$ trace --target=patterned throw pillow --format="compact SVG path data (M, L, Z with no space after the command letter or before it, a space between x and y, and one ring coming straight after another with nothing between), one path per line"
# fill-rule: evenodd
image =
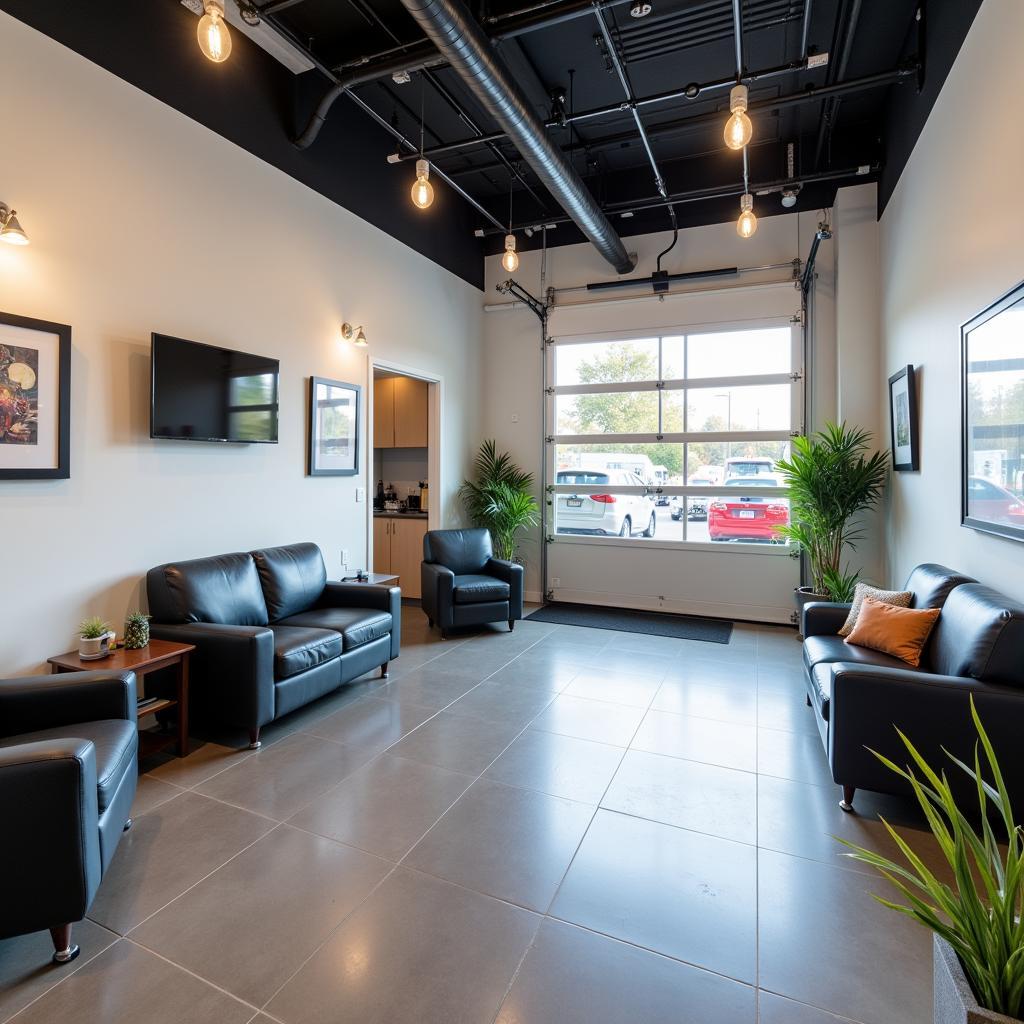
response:
M865 597L869 597L880 602L902 608L909 607L913 597L912 591L889 591L876 588L864 583L857 583L853 600L850 611L846 620L838 635L845 638L853 632Z

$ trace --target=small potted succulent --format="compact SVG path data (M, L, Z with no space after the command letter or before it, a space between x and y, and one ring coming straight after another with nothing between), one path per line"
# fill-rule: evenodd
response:
M116 635L107 622L99 617L89 617L82 621L79 627L79 656L81 660L86 661L101 659L110 654L110 643Z
M148 646L150 639L149 616L139 611L135 611L127 614L123 636L125 648L133 650L142 649Z
M899 733L920 775L910 766L905 770L876 752L878 759L910 784L956 882L950 886L938 878L885 819L881 819L906 860L904 865L844 840L838 840L851 849L849 856L878 870L908 902L904 905L875 895L879 902L918 921L934 934L934 1024L1020 1024L1024 1010L1024 845L1021 828L1015 824L1007 789L991 744L971 698L971 711L983 756L976 746L973 767L947 753L954 765L967 774L977 792L979 807L968 816L958 807L946 774L930 767L906 736Z

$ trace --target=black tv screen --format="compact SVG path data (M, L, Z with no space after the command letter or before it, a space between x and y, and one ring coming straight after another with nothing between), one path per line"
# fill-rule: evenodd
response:
M253 442L278 443L279 362L273 359L153 333L151 369L151 438L249 443Z

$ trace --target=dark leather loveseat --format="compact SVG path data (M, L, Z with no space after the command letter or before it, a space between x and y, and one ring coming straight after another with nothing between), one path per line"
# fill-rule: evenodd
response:
M195 644L191 665L190 704L196 718L248 730L251 748L258 747L261 727L379 666L385 678L389 662L399 656L401 597L399 588L327 581L322 553L314 543L299 544L166 564L150 570L146 579L153 637Z
M131 825L130 812L137 785L136 679L133 672L93 671L0 680L0 819L3 823L2 855L3 880L0 884L0 939L49 928L54 945L54 963L73 961L80 950L71 942L71 926L86 915L123 832Z
M884 653L846 644L837 634L850 610L847 604L811 603L804 608L803 650L808 703L812 705L835 782L843 787L842 809L850 811L856 787L888 793L910 793L910 787L870 752L876 750L902 766L911 760L895 729L900 728L934 768L944 769L966 806L977 806L977 792L967 776L949 760L943 749L972 765L977 737L968 707L971 695L994 746L1015 807L1024 805L1024 762L1019 753L1024 728L1024 607L998 592L941 565L923 564L914 569L903 589L913 593L912 608L942 608L918 669Z

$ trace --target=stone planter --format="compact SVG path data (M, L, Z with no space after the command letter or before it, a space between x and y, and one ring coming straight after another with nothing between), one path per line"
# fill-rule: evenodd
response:
M810 587L801 586L794 589L794 597L796 608L797 619L798 639L803 640L802 632L803 614L804 606L809 603L828 600L827 596L818 594Z
M988 1010L979 1005L957 955L951 946L938 935L934 935L934 1005L933 1016L934 1024L1021 1024L1021 1020Z

